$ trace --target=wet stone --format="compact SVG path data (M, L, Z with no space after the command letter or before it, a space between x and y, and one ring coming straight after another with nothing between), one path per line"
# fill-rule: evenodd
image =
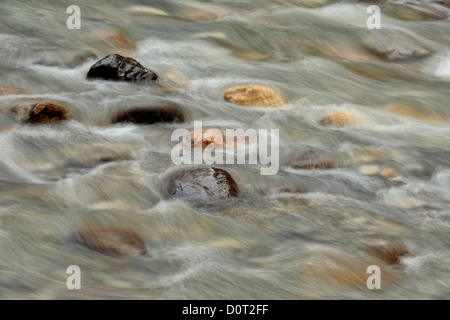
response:
M224 99L229 102L242 106L247 106L254 107L252 106L271 107L279 107L284 105L284 102L278 94L272 89L267 87L254 85L249 85L247 86L240 86L231 88L226 91L224 95Z
M144 242L141 237L134 232L130 230L115 226L101 225L87 225L77 229L75 237L80 242L86 246L93 249L106 254L124 256L132 256L146 253L146 247Z
M237 197L238 193L238 188L237 184L230 174L225 170L213 167L208 168L198 168L180 171L180 172L173 173L169 179L168 192L171 198L180 199L197 203L208 204L213 203L218 200L225 200L232 197Z
M150 106L144 106L130 107L120 111L118 113L112 120L113 123L129 123L142 124L147 125L157 123L168 123L172 122L179 123L184 122L184 116L182 111L178 107L170 105L152 105Z
M20 120L21 122L35 124L45 124L54 123L70 119L70 112L64 107L60 105L46 102L42 103L24 103L16 105L10 108L10 112Z
M100 60L93 65L91 67L87 75L87 79L99 79L119 81L155 81L159 78L154 72L146 68L133 58L125 57L118 54L111 54Z

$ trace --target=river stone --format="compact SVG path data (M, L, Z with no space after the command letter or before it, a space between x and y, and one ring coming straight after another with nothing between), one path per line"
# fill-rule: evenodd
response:
M443 5L447 7L448 8L450 8L450 0L445 0L443 3Z
M79 228L76 232L76 239L88 247L106 254L125 256L129 256L141 254L146 254L146 247L144 242L141 237L134 232L120 227L101 225L88 225Z
M118 54L111 54L100 60L93 65L91 67L87 75L87 79L99 79L121 81L142 81L147 80L156 81L158 77L154 72L146 68L133 58L125 57Z
M404 104L390 104L392 105L388 105L385 109L398 115L399 115L424 121L433 122L440 122L444 120L440 118L432 115L429 115L417 110L416 109Z
M60 105L46 102L42 103L22 103L14 106L10 108L11 113L17 117L20 121L25 123L40 124L56 123L61 121L70 119L70 114L68 110L64 107Z
M336 111L332 113L327 115L320 121L321 125L328 127L341 127L352 126L356 125L356 120L354 116L346 112L342 111Z
M184 122L184 116L182 111L178 107L171 105L151 105L149 106L142 106L130 107L120 111L118 113L112 120L113 123L123 123L148 124L152 124L161 122L163 123L174 122L179 123Z
M399 246L386 245L371 247L369 253L381 259L390 265L400 263L401 259L404 257L409 257L413 256L408 250Z
M189 134L188 140L190 141L192 147L198 146L202 146L202 149L206 148L208 145L212 144L217 147L222 147L225 142L225 137L222 135L222 139L220 139L220 135L222 134L220 131L216 129L205 129L201 131L191 131Z
M379 171L379 175L383 177L389 179L387 178L392 178L398 176L398 172L395 169L388 167Z
M247 86L243 86L233 87L227 90L224 95L224 99L229 102L239 105L244 106L251 106L279 107L284 105L284 103L280 96L272 89L267 87L255 85L249 85Z
M292 162L291 166L296 169L329 169L334 167L333 161L330 161L312 150L307 150L301 152L296 156L294 161Z
M448 14L445 9L438 5L428 4L412 5L394 4L393 3L382 11L396 18L401 20L416 21L423 21L442 20L447 18Z
M0 85L0 96L7 95L28 95L37 94L34 91L22 88L9 86L5 85Z
M173 174L169 179L168 192L170 197L178 199L200 203L208 204L215 200L224 200L233 197L237 197L238 191L237 184L229 173L225 170L213 167L207 168L199 168L180 171Z
M371 52L379 57L391 62L400 62L411 61L430 56L433 52L431 50L417 43L417 41L407 36L398 36L387 34L381 34L377 33L371 33L364 39L364 46Z

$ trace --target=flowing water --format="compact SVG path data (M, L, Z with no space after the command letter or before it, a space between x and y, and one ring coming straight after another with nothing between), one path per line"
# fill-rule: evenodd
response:
M0 299L450 299L450 46L449 19L421 21L399 19L381 10L381 30L369 30L366 26L368 3L349 1L338 2L314 1L174 1L75 1L81 10L81 30L66 28L66 8L75 2L59 0L37 1L0 1L0 84L33 90L37 94L0 96L1 109L17 102L39 98L66 106L73 119L53 125L25 125L0 114ZM280 169L276 175L262 177L259 165L216 165L227 170L239 185L239 197L221 205L197 206L167 197L167 176L182 167L171 162L172 132L180 127L192 131L194 121L202 121L205 128L280 129ZM73 240L73 233L79 225L101 221L135 230L144 239L148 252L138 257L117 257L94 251ZM101 57L114 52L133 57L160 76L161 82L177 89L171 91L141 84L86 80L89 67ZM186 122L148 125L111 124L111 117L122 107L163 102L178 105L184 112ZM383 41L419 43L434 51L431 56L415 61L391 62L357 50L375 32ZM280 108L249 108L230 104L222 98L229 87L250 84L264 85L278 91L287 105ZM387 244L400 246L412 253L398 264L382 267L381 290L366 288L368 265L383 265L383 261L369 253L368 247ZM334 168L303 170L290 166L295 154L308 148L321 151L334 162ZM337 109L353 114L357 125L346 127L323 127L319 120ZM68 265L78 265L81 270L81 290L69 290L66 285ZM418 111L411 117L391 112L385 106L404 103ZM117 30L128 40L102 40L97 34L103 30ZM376 172L392 167L399 175L385 179ZM85 62L71 63L79 56L89 57Z

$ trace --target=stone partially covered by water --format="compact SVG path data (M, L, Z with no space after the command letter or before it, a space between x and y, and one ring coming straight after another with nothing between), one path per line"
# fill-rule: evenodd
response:
M232 197L237 197L238 193L238 188L237 184L230 174L225 170L213 167L207 168L199 168L184 170L175 173L170 176L168 188L167 190L171 198L173 198L204 204L212 204L216 201L221 200L225 200Z
M306 150L299 153L292 162L291 166L296 169L329 169L334 167L334 163L330 160L324 157L323 155L319 154L313 150Z
M442 20L447 18L448 14L446 10L441 6L428 3L421 3L423 4L415 5L391 4L382 11L396 18L401 20L416 21L423 21Z
M87 75L87 79L99 79L121 81L143 81L147 80L151 81L155 81L159 78L154 72L146 68L133 58L122 56L118 54L111 54L100 60L93 65L91 67Z
M118 113L112 120L113 123L126 123L145 124L145 125L157 123L165 123L174 122L179 123L184 122L184 116L182 111L178 107L171 105L150 105L148 106L142 106L130 107L120 111Z
M5 85L0 85L0 96L11 95L28 95L37 94L34 91L22 88L9 86Z
M326 127L340 127L355 126L357 123L355 117L349 113L344 111L336 111L327 115L320 121L321 125L325 126Z
M208 145L212 144L215 146L220 147L224 145L225 141L225 136L223 136L221 132L216 129L205 129L201 131L191 131L188 138L190 142L192 147L198 146L202 146L203 149L207 147Z
M242 106L247 106L254 107L252 106L271 107L279 107L284 105L284 102L280 96L272 89L267 87L255 85L249 85L247 86L240 86L231 88L226 91L224 95L224 99L229 102Z
M371 254L381 259L387 263L389 264L393 264L400 263L402 258L407 257L411 257L413 256L408 250L404 248L399 246L387 245L382 245L384 246L380 246L372 247L369 251Z
M78 241L87 246L100 252L107 254L123 256L130 256L142 254L145 254L147 250L144 242L140 236L133 231L119 227L99 224L92 225L88 225L78 228L75 236Z
M10 110L11 113L22 122L26 123L37 124L45 124L58 122L70 119L70 113L65 107L58 104L51 103L47 102L39 103L27 103L25 102L11 107Z
M363 42L365 47L371 52L379 57L391 62L407 62L427 57L433 54L433 51L427 47L423 45L417 40L411 37L398 34L380 33L370 33Z

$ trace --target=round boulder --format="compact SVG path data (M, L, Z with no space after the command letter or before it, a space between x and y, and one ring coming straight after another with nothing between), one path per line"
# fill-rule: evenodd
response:
M88 225L79 228L76 232L76 239L80 242L88 247L103 253L108 254L124 256L129 256L142 254L146 254L146 247L144 242L141 237L134 232L120 227L104 225Z
M284 102L280 96L272 89L267 87L254 85L249 85L247 86L240 86L231 88L226 91L224 95L224 99L229 102L242 106L247 106L254 107L252 106L269 107L279 107L284 105Z
M170 122L174 122L179 123L184 122L184 116L182 111L178 107L171 105L153 105L149 106L142 106L130 107L123 110L118 113L112 120L113 123L123 123L148 124L152 124L161 122L165 123Z
M321 125L328 127L341 127L352 126L356 125L356 120L354 116L346 112L342 111L336 111L332 113L325 116L321 121Z
M232 197L236 197L238 193L238 189L237 184L230 174L225 170L213 167L209 167L207 168L199 168L180 171L173 174L169 179L168 192L171 198L174 198L199 203L203 203L207 204L216 200L224 200Z
M45 124L54 123L70 119L70 112L64 107L60 105L46 102L42 103L24 103L14 106L10 108L11 113L18 118L21 122L35 124Z

